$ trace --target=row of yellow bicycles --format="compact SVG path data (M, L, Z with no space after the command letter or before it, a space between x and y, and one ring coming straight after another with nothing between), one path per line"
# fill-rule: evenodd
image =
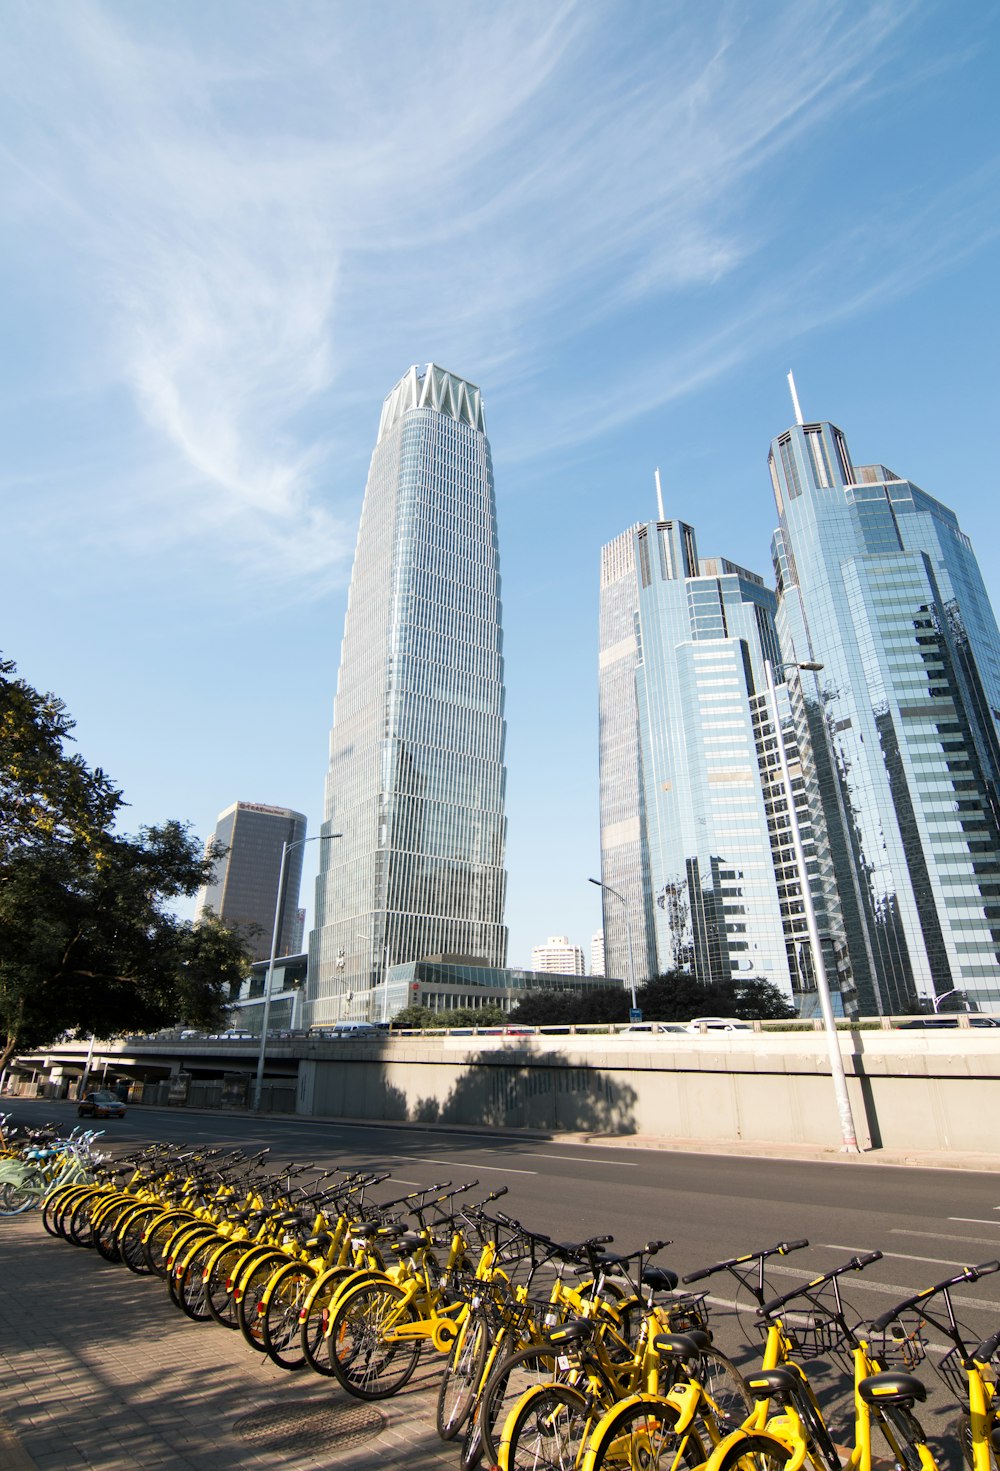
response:
M443 1440L455 1442L463 1471L480 1466L501 1471L797 1471L805 1465L816 1471L936 1471L935 1458L916 1412L928 1391L915 1372L927 1357L957 1404L953 1433L970 1471L1000 1471L1000 1441L994 1397L1000 1331L980 1342L963 1326L952 1299L964 1287L1000 1270L998 1261L973 1266L896 1304L873 1323L862 1323L843 1300L842 1283L881 1259L879 1251L855 1256L788 1292L775 1296L771 1267L809 1243L793 1239L724 1260L679 1278L653 1259L670 1243L654 1240L629 1253L614 1252L611 1235L570 1243L532 1230L499 1209L503 1189L477 1199L478 1183L439 1183L395 1196L386 1172L289 1164L275 1168L267 1157L156 1146L130 1157L98 1164L96 1179L58 1187L46 1198L41 1218L49 1233L164 1284L173 1306L197 1323L214 1323L242 1334L249 1347L289 1371L314 1370L359 1399L379 1400L402 1391L425 1352L439 1356L437 1428ZM723 1280L734 1297L746 1339L739 1369L713 1340L709 1291ZM849 1433L832 1431L826 1397L809 1377L811 1359L842 1369Z

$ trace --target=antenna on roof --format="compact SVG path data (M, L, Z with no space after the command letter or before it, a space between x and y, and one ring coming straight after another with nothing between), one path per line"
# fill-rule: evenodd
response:
M665 517L661 483L660 474L658 467L655 470L655 481L657 494L658 512L658 517L661 522L665 521Z
M804 421L798 397L793 373L789 371L787 378L797 424L802 425Z

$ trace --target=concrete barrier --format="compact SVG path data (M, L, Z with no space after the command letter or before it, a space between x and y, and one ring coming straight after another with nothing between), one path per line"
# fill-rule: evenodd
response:
M300 1059L296 1108L299 1113L619 1135L638 1134L666 1139L828 1145L840 1135L824 1035L810 1032L734 1034L626 1036L396 1038L328 1045L324 1055ZM1000 1093L1000 1030L958 1029L949 1032L843 1031L839 1037L860 1144L866 1148L976 1151L999 1154L995 1122Z

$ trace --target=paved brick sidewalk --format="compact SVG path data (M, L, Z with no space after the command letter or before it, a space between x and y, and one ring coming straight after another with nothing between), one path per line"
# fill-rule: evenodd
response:
M458 1449L441 1444L433 1427L440 1359L429 1354L404 1392L379 1406L366 1406L310 1371L289 1375L252 1351L239 1335L212 1324L195 1324L173 1309L159 1280L142 1278L46 1234L37 1215L0 1219L0 1465L7 1471L142 1471L313 1471L350 1466L372 1471L398 1466L415 1471L457 1471Z

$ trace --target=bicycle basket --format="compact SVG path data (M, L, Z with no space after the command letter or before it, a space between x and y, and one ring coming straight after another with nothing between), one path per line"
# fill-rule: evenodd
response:
M707 1293L678 1293L666 1299L657 1306L656 1313L666 1331L673 1333L686 1333L694 1330L709 1331L709 1313L707 1303Z
M952 1393L961 1403L966 1404L968 1400L968 1376L963 1366L963 1357L957 1348L953 1347L939 1360L933 1364L934 1369Z
M916 1318L911 1325L901 1319L896 1319L883 1330L871 1332L868 1341L872 1356L887 1369L891 1368L914 1369L926 1358L927 1339L921 1333L922 1320Z
M845 1347L841 1333L834 1316L818 1312L798 1313L785 1319L785 1329L794 1350L800 1357L808 1360L833 1356L845 1356Z

